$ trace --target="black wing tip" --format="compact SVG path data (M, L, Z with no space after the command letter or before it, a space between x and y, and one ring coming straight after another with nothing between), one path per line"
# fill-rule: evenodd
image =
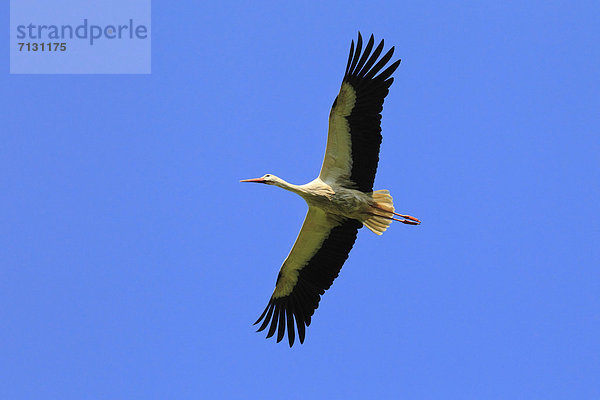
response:
M357 33L357 37L360 39L362 39L362 35L360 30L358 30ZM370 35L370 39L374 39L374 35L373 33Z
M275 336L277 343L281 342L285 336L287 330L288 342L290 349L296 341L296 336L300 344L304 344L306 327L310 326L311 320L311 316L318 307L318 300L314 306L307 309L306 307L298 304L299 299L286 296L282 298L271 298L267 306L257 321L253 325L262 322L261 326L256 330L257 333L262 331L269 327L266 337L268 339Z
M370 34L368 45L363 49L362 44L363 41L361 32L358 30L358 39L354 48L354 40L351 40L351 48L344 78L344 82L353 76L370 80L377 79L377 74L388 64L395 50L395 46L392 46L379 60L379 57L384 46L384 39L381 40L373 52L374 39L374 35ZM401 60L400 59L390 65L395 65L389 75L394 72ZM391 68L388 67L384 72Z
M309 325L304 320L291 306L291 299L287 297L279 299L271 298L267 306L259 318L253 325L256 325L262 321L262 325L256 330L257 333L262 331L269 327L266 337L267 340L275 335L277 344L282 341L287 330L288 342L291 348L295 342L296 332L293 319L298 327L298 338L301 345L304 341L305 335L304 327ZM303 323L302 327L298 326Z

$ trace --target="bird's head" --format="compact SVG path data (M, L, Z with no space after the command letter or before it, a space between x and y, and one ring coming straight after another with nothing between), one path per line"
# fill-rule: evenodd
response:
M276 184L279 180L280 179L276 176L271 174L265 174L263 177L251 179L242 180L239 182L248 182L261 183L265 184L272 185Z

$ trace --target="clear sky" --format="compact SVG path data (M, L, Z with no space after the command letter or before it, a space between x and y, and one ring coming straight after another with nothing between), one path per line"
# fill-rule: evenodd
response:
M368 399L600 399L600 324L599 133L600 5L592 1L322 2L164 2L154 1L152 12L152 75L9 75L8 40L0 41L2 57L0 131L0 399ZM422 226L394 225L380 238L363 228L339 278L325 295L302 344L291 348L254 332L252 325L268 301L280 266L296 238L307 208L302 199L280 189L237 182L272 172L293 183L306 183L318 174L325 146L328 112L341 82L350 42L359 32L385 39L402 60L384 107L381 160L375 188L391 190L398 210L421 218ZM6 3L0 10L3 24L9 23Z

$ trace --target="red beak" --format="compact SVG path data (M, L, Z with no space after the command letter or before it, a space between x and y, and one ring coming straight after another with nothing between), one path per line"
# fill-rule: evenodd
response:
M256 178L252 179L240 180L240 182L248 182L263 183L265 182L263 178Z

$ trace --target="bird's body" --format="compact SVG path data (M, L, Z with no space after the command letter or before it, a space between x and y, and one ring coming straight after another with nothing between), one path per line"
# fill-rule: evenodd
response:
M329 131L325 156L319 177L304 185L293 185L274 175L268 174L260 178L243 180L277 186L300 195L307 203L309 207L303 226L293 247L280 270L274 291L269 303L256 323L262 322L259 332L269 326L267 337L273 336L277 330L277 342L281 341L287 328L290 347L295 342L295 325L301 342L305 341L305 331L324 291L329 288L337 276L355 241L358 230L363 225L380 236L393 221L414 225L421 223L417 218L395 212L392 198L387 190L372 191L377 166L381 135L380 120L383 101L393 80L390 76L398 66L399 60L382 70L392 56L393 48L377 61L383 47L383 40L373 51L374 39L372 35L362 54L362 38L359 34L355 53L353 41L345 74L340 91L333 104L329 119Z
M368 209L370 203L370 196L355 189L351 189L340 183L334 183L328 184L318 178L304 185L294 185L286 182L280 178L274 177L279 181L275 185L300 195L307 203L310 206L318 208L327 213L344 218L363 219L359 217Z
M374 193L365 193L355 189L351 188L352 183L344 181L327 183L318 178L304 185L293 185L274 175L268 174L267 180L270 176L274 181L273 185L295 193L302 197L310 207L318 208L333 218L358 220L364 223L372 219L373 214L380 214L389 221L380 221L387 227L393 215L393 207L390 211L388 204L382 204L377 202L377 194L382 193L389 193L386 191L378 191ZM381 234L382 232L375 231L375 233Z

